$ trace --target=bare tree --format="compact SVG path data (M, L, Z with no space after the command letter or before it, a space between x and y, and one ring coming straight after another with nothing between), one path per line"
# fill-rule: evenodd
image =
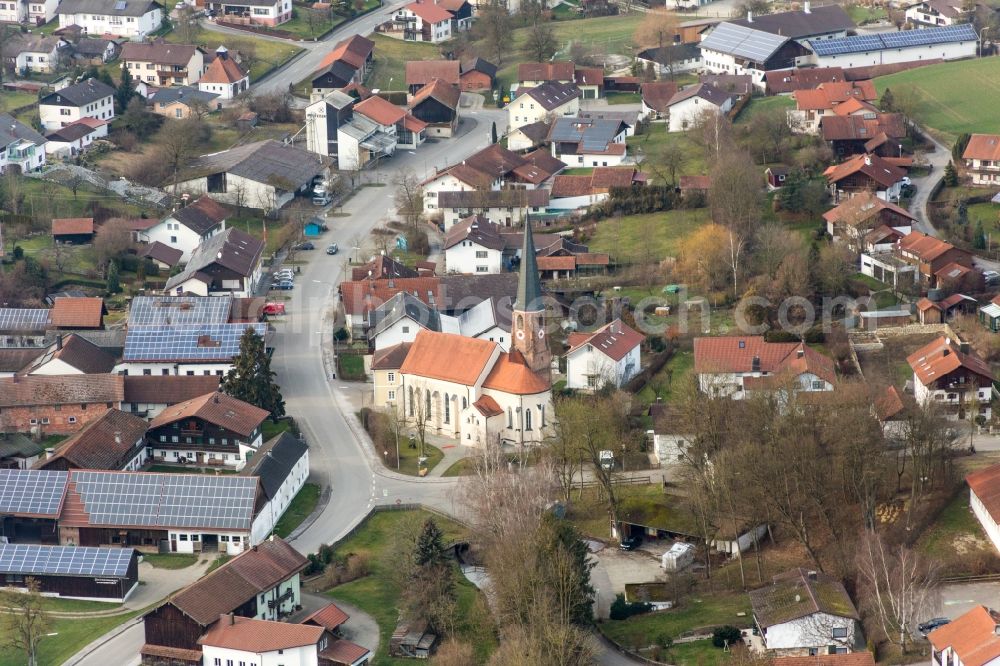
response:
M37 654L38 646L50 626L50 619L43 607L39 584L36 579L30 577L25 580L26 592L10 589L0 591L0 604L7 610L0 614L0 644L12 650L24 653L28 666L38 666Z
M712 171L709 198L714 220L747 237L754 233L761 216L761 184L758 170L746 153L737 150L720 157Z
M397 212L407 224L416 230L423 211L423 189L417 176L410 168L404 168L398 172L393 181L393 185L396 191L395 196L395 203Z
M111 218L103 223L97 230L95 235L94 246L98 264L102 266L110 260L120 256L132 246L132 233L128 221L122 218Z
M548 60L555 54L558 48L558 42L553 29L551 23L540 17L533 22L529 28L525 48L530 56L539 62Z
M176 16L173 21L173 28L183 44L194 44L200 32L200 27L198 19L195 15L196 11L194 7L182 2L176 11Z
M490 2L480 9L478 19L474 24L473 29L483 44L485 51L498 66L504 62L504 55L507 50L512 26L511 18L505 2L501 0L490 0Z
M172 176L172 182L175 196L181 168L185 166L190 159L197 155L202 144L211 133L210 128L199 119L192 118L173 123L168 123L158 132L156 140L166 166Z

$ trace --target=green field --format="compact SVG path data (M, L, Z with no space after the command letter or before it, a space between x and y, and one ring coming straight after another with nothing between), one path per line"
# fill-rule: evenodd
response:
M164 569L174 570L186 568L195 564L198 559L197 555L182 553L168 553L164 554L154 553L143 554L143 561L154 567Z
M981 551L985 554L992 554L993 550L979 522L974 515L970 507L968 493L962 492L957 495L941 512L933 523L926 529L917 542L917 548L926 555L945 562L952 560L958 552L976 552Z
M287 509L275 526L274 531L279 537L285 538L301 524L315 509L320 496L320 488L317 484L307 483L300 490L292 500Z
M679 608L636 616L625 620L615 621L609 620L602 623L599 628L606 636L627 647L632 647L652 644L658 636L666 634L675 639L687 633L706 628L727 624L743 628L750 626L750 608L749 597L742 593L714 593L695 596L683 601ZM702 652L698 647L691 649Z
M365 82L366 87L398 91L406 89L405 78L405 63L414 60L433 60L442 58L440 51L436 46L423 43L407 42L382 35L374 34L369 37L375 42L374 57L375 62L373 71Z
M14 109L31 104L36 103L38 99L37 95L33 93L27 92L2 91L0 94L0 112L4 111L8 112Z
M884 7L869 7L858 4L853 4L846 7L846 11L850 17L857 25L861 25L882 20L886 20L888 16Z
M58 613L73 613L104 612L113 611L122 607L122 603L59 598L49 597L42 597L42 606L46 611Z
M947 62L876 78L875 82L880 95L888 88L896 94L907 89L912 89L915 94L915 108L910 112L918 122L942 133L950 141L963 132L974 133L1000 133L1000 116L995 112L1000 106L1000 58L991 57L978 59Z
M682 154L685 158L676 175L699 175L707 173L703 149L691 135L681 132L667 133L665 124L651 124L645 133L629 137L626 141L629 153L634 156L644 155L644 170L650 171L659 164L668 152ZM650 173L654 181L658 181L658 174Z
M588 243L592 252L608 252L614 262L621 263L638 263L648 260L659 261L669 256L676 256L680 242L697 228L709 222L709 211L705 209L679 210L631 216L625 216L620 219L608 218L597 223L597 230Z
M693 353L689 351L677 351L653 378L636 396L644 403L651 404L656 400L657 395L654 386L658 385L662 386L660 397L666 402L685 389L693 375Z
M292 44L261 39L249 33L226 37L221 36L220 33L199 29L196 34L193 42L207 51L213 52L219 45L220 39L228 39L234 42L244 41L253 44L256 50L257 61L252 66L250 72L251 83L256 81L303 50ZM175 30L163 37L166 41L174 43L181 43L181 38Z
M969 223L975 225L981 222L984 228L987 232L1000 227L1000 205L987 202L984 203L978 203L969 205L967 209Z
M37 663L41 665L55 665L63 663L92 641L128 620L132 619L143 611L136 611L128 613L106 617L91 618L53 619L46 635L39 644ZM27 662L24 654L11 648L0 649L0 666L22 666Z
M750 122L757 115L775 109L779 109L783 112L795 107L795 100L790 96L778 96L760 97L753 98L737 117L736 124L745 124Z

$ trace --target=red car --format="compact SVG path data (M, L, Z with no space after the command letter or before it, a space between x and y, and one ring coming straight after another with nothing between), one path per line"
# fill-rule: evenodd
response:
M283 303L269 302L264 305L263 312L264 314L273 316L276 315L281 315L285 314L285 304Z

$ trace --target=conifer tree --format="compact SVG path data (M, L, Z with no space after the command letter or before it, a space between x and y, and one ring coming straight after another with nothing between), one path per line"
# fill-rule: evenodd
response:
M274 380L275 374L270 367L270 359L265 350L263 337L257 334L253 327L248 327L241 338L239 354L234 358L232 368L223 379L220 385L221 390L231 396L257 406L270 412L273 421L285 415L285 405L278 387Z

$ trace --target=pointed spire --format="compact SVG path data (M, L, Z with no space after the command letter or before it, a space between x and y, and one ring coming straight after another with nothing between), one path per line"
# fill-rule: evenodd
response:
M535 249L530 223L525 220L525 225L517 294L514 306L514 310L529 311L539 311L543 309Z

